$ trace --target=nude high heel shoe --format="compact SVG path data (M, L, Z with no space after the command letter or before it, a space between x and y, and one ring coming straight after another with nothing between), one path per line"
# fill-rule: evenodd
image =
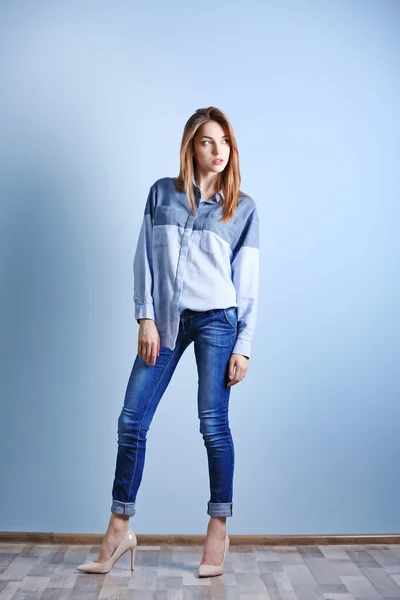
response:
M129 528L123 537L121 541L111 556L106 562L100 563L97 561L92 561L78 566L76 569L87 573L106 573L111 570L116 561L128 550L131 549L131 570L134 571L134 562L137 544L137 539L135 533Z
M209 577L219 575L223 573L224 567L224 563L226 555L228 550L229 544L229 538L227 533L225 539L225 544L223 560L221 564L216 566L217 565L200 564L199 566L198 573L199 577Z

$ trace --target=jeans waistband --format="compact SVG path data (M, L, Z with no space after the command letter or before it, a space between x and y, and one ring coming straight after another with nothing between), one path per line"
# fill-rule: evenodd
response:
M203 311L196 311L188 308L183 310L180 314L180 316L193 315L209 314L211 315L218 311L219 310L224 310L219 308L211 309ZM237 307L233 307L231 308L235 308Z
M219 309L211 309L204 311L197 311L190 309L184 309L180 314L181 318L182 316L191 315L210 314L214 314L215 311Z

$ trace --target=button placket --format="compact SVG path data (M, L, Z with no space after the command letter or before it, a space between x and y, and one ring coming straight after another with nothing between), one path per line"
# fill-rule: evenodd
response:
M183 278L189 246L189 241L192 234L193 228L193 224L196 216L190 214L187 220L185 225L185 229L182 238L182 242L178 260L176 280L177 284L176 289L174 295L173 305L174 305L179 316L180 316L179 309L179 305L183 282Z

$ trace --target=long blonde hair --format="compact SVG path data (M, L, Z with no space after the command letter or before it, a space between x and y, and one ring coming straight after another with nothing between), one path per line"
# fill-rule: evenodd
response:
M223 205L223 216L221 221L227 222L233 216L239 201L239 195L248 196L240 188L241 178L239 164L239 155L236 140L233 129L226 115L218 108L211 106L211 107L198 109L190 117L185 125L180 150L180 171L178 176L174 180L176 187L179 191L184 191L188 197L191 211L194 215L196 212L196 206L193 188L194 164L195 159L192 154L194 149L194 137L198 129L205 123L211 120L218 122L225 130L230 139L230 153L228 162L224 170L220 173L221 181L220 189L223 189L224 197L221 201Z

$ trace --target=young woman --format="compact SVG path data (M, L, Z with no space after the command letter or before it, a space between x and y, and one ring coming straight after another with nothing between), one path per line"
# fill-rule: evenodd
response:
M147 433L158 405L184 351L193 342L198 374L198 417L208 459L210 491L207 513L210 517L199 576L221 575L229 541L226 531L226 517L232 516L234 449L228 415L230 388L246 377L256 319L259 275L259 222L255 201L239 189L241 179L238 150L232 127L224 112L214 107L197 110L185 124L180 153L180 172L178 178L166 177L157 180L150 188L133 263L135 316L139 326L137 353L128 383L123 407L118 420L118 447L109 526L102 543L98 560L76 567L85 572L107 572L124 552L131 549L133 570L137 542L135 534L129 527L129 518L135 514L135 503L144 468Z

